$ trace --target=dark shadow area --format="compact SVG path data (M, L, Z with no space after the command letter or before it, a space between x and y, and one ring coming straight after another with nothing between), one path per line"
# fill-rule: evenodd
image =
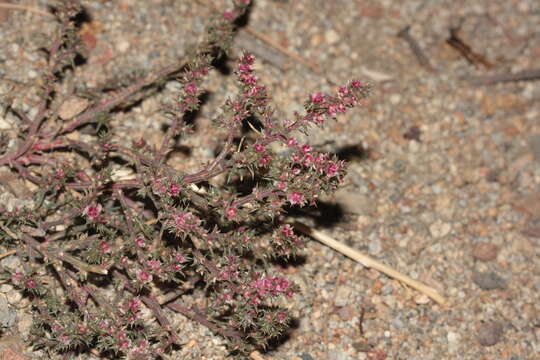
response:
M243 135L246 135L250 133L254 133L252 127L256 129L258 131L262 131L264 128L263 124L259 121L259 119L252 115L243 120L242 124L242 128L241 130Z
M209 91L205 91L198 98L200 106L197 110L185 113L183 117L183 120L186 125L190 125L195 131L196 127L196 119L200 116L201 110L208 102L210 98L211 95Z
M361 161L369 159L370 154L370 150L362 146L362 144L357 144L355 145L348 145L344 147L338 149L335 154L340 160L351 161Z
M212 61L211 65L217 70L218 70L221 75L227 76L231 74L233 70L229 64L229 58L226 54L222 53L221 53Z
M298 318L291 318L288 329L284 333L277 337L271 339L268 343L267 349L262 353L268 354L276 350L282 345L289 341L292 335L292 333L298 329L300 325L300 322Z
M271 263L278 266L283 269L286 269L292 267L299 267L305 265L307 261L307 256L303 255L296 255L298 256L288 257L289 258L281 257L272 260Z
M341 222L345 216L345 213L341 205L321 201L317 201L315 206L310 206L302 208L290 207L285 209L288 216L292 218L299 217L309 217L314 221L316 225L320 227L329 228Z

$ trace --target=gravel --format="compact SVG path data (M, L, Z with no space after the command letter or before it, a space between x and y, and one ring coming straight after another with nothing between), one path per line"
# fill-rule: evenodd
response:
M247 23L253 30L265 34L290 51L320 66L320 75L241 30L242 46L260 57L256 69L272 95L278 116L290 116L313 91L327 91L355 76L374 83L374 94L358 109L322 130L315 130L310 143L338 154L349 154L350 173L340 195L325 201L344 209L343 215L322 231L439 290L451 301L449 307L441 307L414 291L313 241L305 249L305 260L289 277L301 285L303 292L289 303L300 324L281 345L263 355L268 359L533 359L540 351L538 339L540 296L540 234L539 88L537 82L519 82L477 87L467 82L469 78L539 67L540 38L535 35L540 27L540 2L533 0L350 1L301 0L297 1L255 1ZM96 42L85 65L77 70L81 83L91 88L112 78L128 79L131 74L171 63L201 38L204 19L211 12L197 1L125 0L121 1L85 1ZM45 60L35 54L41 45L39 34L54 29L53 21L32 12L0 10L0 72L15 81L33 84ZM211 127L212 112L234 89L231 77L214 71L207 85L211 95L196 120L195 135L184 142L192 155L172 158L171 166L194 169L211 157L221 141ZM144 135L150 144L155 143L166 120L159 112L159 102L174 94L170 83L158 98L146 100L129 111L116 114L112 122L119 125L118 133L135 138ZM181 347L172 359L222 359L226 354L222 341L203 327L171 314L180 338L193 339L196 345ZM25 338L31 320L25 303L6 299L0 294L0 324L8 324ZM472 64L446 43L450 28L458 26L461 39L493 65ZM406 26L434 67L433 73L421 67L406 42L395 35ZM13 104L29 110L37 92L31 88ZM12 267L17 259L11 255L0 263ZM2 189L2 202L14 201L12 196ZM43 6L47 1L25 2L30 6ZM8 92L9 86L0 81L0 93ZM225 1L214 1L216 7L224 9ZM27 348L28 358L40 356ZM13 312L19 317L17 327L12 319Z

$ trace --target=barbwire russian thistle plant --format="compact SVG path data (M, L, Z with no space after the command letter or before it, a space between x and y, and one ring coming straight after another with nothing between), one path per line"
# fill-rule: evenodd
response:
M7 104L3 104L19 119L19 140L5 148L0 157L0 166L7 166L21 178L36 185L33 205L10 210L0 209L0 239L5 250L15 250L22 264L20 269L2 268L3 276L31 297L35 318L32 341L38 347L58 352L97 350L101 355L134 359L154 359L182 343L166 312L177 312L205 326L228 341L230 351L242 354L262 347L287 329L290 319L288 312L280 305L297 291L297 286L272 271L271 260L295 256L302 249L303 241L286 221L285 207L314 205L320 196L335 191L345 176L346 164L333 156L315 151L310 145L300 143L295 134L318 126L353 107L369 93L369 86L355 80L342 87L333 95L314 93L305 101L303 113L295 113L292 119L278 119L266 90L253 71L254 56L246 52L239 57L234 73L239 90L216 113L214 123L224 140L221 150L213 160L190 173L177 171L166 163L179 135L185 136L192 132L184 120L185 115L198 109L206 78L216 57L229 50L234 32L234 20L243 14L250 0L235 0L232 8L210 20L208 38L186 62L149 73L111 95L96 94L87 109L67 121L59 116L62 103L77 90L62 94L61 85L65 77L72 75L74 57L82 51L73 20L80 9L79 1L59 1L55 11L59 24L58 32L46 52L48 65L43 74L42 101L33 117ZM111 111L145 95L149 88L174 78L181 83L175 102L164 107L170 123L159 146L151 146L142 138L127 146L115 137L107 120ZM195 285L204 287L205 303L186 301L182 296ZM87 124L96 124L95 136L90 141L71 136ZM246 123L253 128L253 137L242 137L241 129ZM221 175L225 180L212 186L210 180Z

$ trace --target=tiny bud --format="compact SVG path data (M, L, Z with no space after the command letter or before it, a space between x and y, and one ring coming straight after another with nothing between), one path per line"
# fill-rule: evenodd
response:
M169 194L172 196L178 196L180 192L180 186L178 184L174 183L170 185L169 190Z
M312 94L311 97L311 102L315 104L320 104L324 102L324 98L323 94L318 92L319 93Z
M105 241L104 241L99 244L100 248L103 253L110 253L111 251L110 245Z
M254 150L257 152L264 152L265 150L265 146L262 144L258 143L254 145Z
M234 207L230 207L226 209L225 216L228 220L233 220L237 215L237 209Z
M32 289L36 288L37 284L35 280L31 279L30 279L26 281L26 287L30 289Z
M142 138L135 140L132 142L133 147L138 148L142 148L146 145L146 141Z
M83 215L86 215L89 219L94 220L99 216L102 210L102 206L99 204L95 206L86 206L83 212Z
M362 87L362 83L361 82L357 80L353 80L352 82L351 80L351 84L352 88L356 89L360 89Z
M223 16L226 20L231 21L233 21L235 19L236 15L233 11L229 10L227 10L223 12Z
M304 195L298 192L291 192L290 194L289 192L287 199L292 205L303 204L304 200L305 202Z

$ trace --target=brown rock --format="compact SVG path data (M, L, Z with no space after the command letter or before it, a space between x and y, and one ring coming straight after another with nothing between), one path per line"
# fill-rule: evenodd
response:
M80 98L75 96L71 96L60 106L59 113L60 118L64 120L68 120L74 117L84 111L88 107L89 103L88 99Z
M499 111L506 111L524 104L524 99L516 94L506 93L508 94L487 95L483 95L481 107L484 114L488 116L493 115Z
M495 321L491 321L483 324L478 328L477 337L479 341L482 346L492 346L498 343L503 335L504 331L503 325L499 322Z
M496 259L498 252L498 247L492 243L484 242L480 242L474 246L473 255L474 259L485 262L491 261Z

